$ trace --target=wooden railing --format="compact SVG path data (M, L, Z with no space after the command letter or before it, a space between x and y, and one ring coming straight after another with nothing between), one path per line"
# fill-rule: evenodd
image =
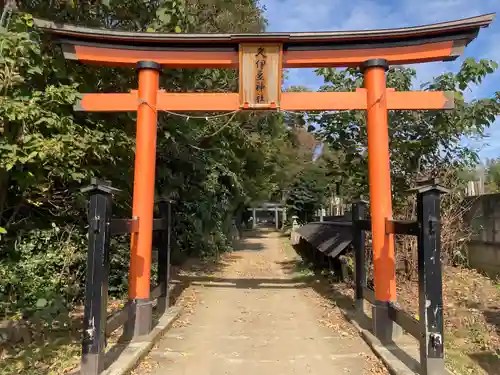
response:
M136 233L140 224L137 218L118 219L112 217L113 194L119 191L111 186L110 182L93 179L90 186L81 191L88 193L88 220L89 224L88 241L87 271L85 293L84 324L82 347L81 375L98 375L104 371L106 338L119 328L124 326L123 340L132 340L134 319L130 303L126 303L123 308L107 317L108 291L108 280L110 261L110 240L112 236ZM160 313L165 312L169 305L170 257L171 242L172 202L167 200L158 202L161 217L153 219L153 231L159 231L157 273L156 285L151 288L150 299L152 303L156 304L156 311Z

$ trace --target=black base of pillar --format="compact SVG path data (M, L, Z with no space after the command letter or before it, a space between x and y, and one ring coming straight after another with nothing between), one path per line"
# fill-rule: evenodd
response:
M129 316L124 328L124 339L134 341L150 333L152 329L152 302L148 299L135 299L129 301Z
M382 301L375 301L372 307L372 314L373 334L383 343L387 342L391 342L401 337L403 333L402 328L390 319L389 314L388 302Z
M88 353L90 354L86 354L82 357L80 375L92 375L101 374L104 369L104 363L103 354L92 354Z
M421 365L420 374L425 375L445 375L449 374L445 367L445 363L443 358L428 358L426 352L425 354L421 353L421 359L420 363ZM425 352L425 348L420 350Z
M167 296L159 296L157 300L156 311L161 314L165 313L168 308L169 302L169 297Z
M363 299L356 299L355 304L355 308L356 312L360 314L364 314L364 310L365 302Z

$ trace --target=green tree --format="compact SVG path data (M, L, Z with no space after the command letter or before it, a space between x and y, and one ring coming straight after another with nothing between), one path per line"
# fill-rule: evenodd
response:
M486 161L486 186L487 192L491 193L495 193L500 192L500 158L495 159L491 159Z
M68 304L79 301L82 296L86 242L86 201L79 191L93 176L110 180L122 192L115 196L114 212L116 216L130 217L135 135L135 114L73 113L72 106L79 97L78 92L124 92L137 86L136 73L131 69L86 66L64 60L59 50L44 36L31 29L31 15L19 13L11 19L10 32L1 34L0 78L2 107L0 115L0 225L2 232L0 255L0 312L9 315L19 310L36 310L37 302L42 299L51 304L56 295ZM286 131L278 115L241 114L208 120L160 114L158 125L157 195L175 198L175 258L179 261L187 256L211 255L228 249L231 245L227 237L231 219L236 208L255 199L264 199L272 190L271 178L277 167L274 161L276 151L286 140ZM88 26L142 31L197 32L257 32L263 29L265 22L258 4L251 0L235 3L224 1L77 1L52 1L49 7L45 1L17 1L19 10L41 17ZM166 70L160 85L171 91L233 91L238 84L235 71L210 69L195 70ZM128 240L117 238L113 243L110 292L118 296L127 286ZM39 278L27 278L27 274L39 274ZM67 258L68 252L76 256Z
M422 90L448 90L456 92L455 109L450 111L391 111L389 119L391 162L393 191L399 193L409 188L418 175L437 175L440 169L473 167L479 161L476 152L460 142L463 136L483 136L484 130L492 124L500 113L500 94L467 102L464 98L464 93L471 85L480 84L485 76L494 72L497 67L495 62L488 60L476 61L470 58L465 60L457 74L449 73L441 75L422 85ZM359 111L347 111L336 113L321 113L312 120L319 125L318 136L334 151L342 152L345 156L340 169L350 180L350 193L353 197L368 193L367 172L367 139L365 114ZM316 73L324 77L325 84L320 91L352 91L363 86L363 77L359 70L353 69L342 70L328 69L318 69ZM391 67L387 76L388 87L401 91L407 91L413 88L416 78L416 70L400 67Z
M301 221L307 222L311 220L315 211L321 208L326 200L328 189L328 180L326 174L326 170L323 163L319 162L313 162L300 172L291 183L290 190L287 200L287 206L292 214L297 215Z

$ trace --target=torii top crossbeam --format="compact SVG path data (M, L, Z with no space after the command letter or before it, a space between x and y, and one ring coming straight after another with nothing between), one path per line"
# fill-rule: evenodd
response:
M92 64L112 66L134 66L140 61L153 61L165 68L227 68L240 70L240 93L224 94L187 94L159 93L157 106L159 110L180 111L231 111L242 109L323 110L362 110L367 108L366 95L363 89L350 93L281 93L281 68L342 67L356 67L371 59L384 59L391 65L453 60L462 54L465 46L477 36L480 28L488 26L494 18L494 13L466 19L424 26L380 30L329 32L240 34L171 34L115 31L80 27L37 19L33 22L37 27L54 36L56 41L61 45L66 58ZM449 93L428 93L424 94L388 92L388 109L446 109L452 107L453 95ZM99 94L85 95L78 109L89 111L135 111L137 106L137 91L125 94L107 94L106 100ZM261 70L263 80L256 80L257 48L261 48L268 58L266 67ZM337 108L331 108L333 102Z
M488 26L494 18L493 13L466 19L423 26L380 30L328 32L237 34L167 34L140 32L128 32L86 28L62 24L36 19L34 25L55 36L63 46L66 58L100 65L131 66L142 60L153 60L167 68L236 68L240 65L238 50L240 44L253 43L278 43L283 45L283 68L335 67L358 66L367 60L374 58L384 58L391 64L403 64L435 61L452 60L461 55L466 45L476 37L480 27Z

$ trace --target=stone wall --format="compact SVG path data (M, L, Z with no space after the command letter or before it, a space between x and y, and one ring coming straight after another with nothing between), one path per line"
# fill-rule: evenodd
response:
M500 276L500 194L488 194L469 198L472 205L471 209L466 215L466 221L472 226L473 232L473 236L468 247L468 259L471 266L477 269L485 272L492 277Z

